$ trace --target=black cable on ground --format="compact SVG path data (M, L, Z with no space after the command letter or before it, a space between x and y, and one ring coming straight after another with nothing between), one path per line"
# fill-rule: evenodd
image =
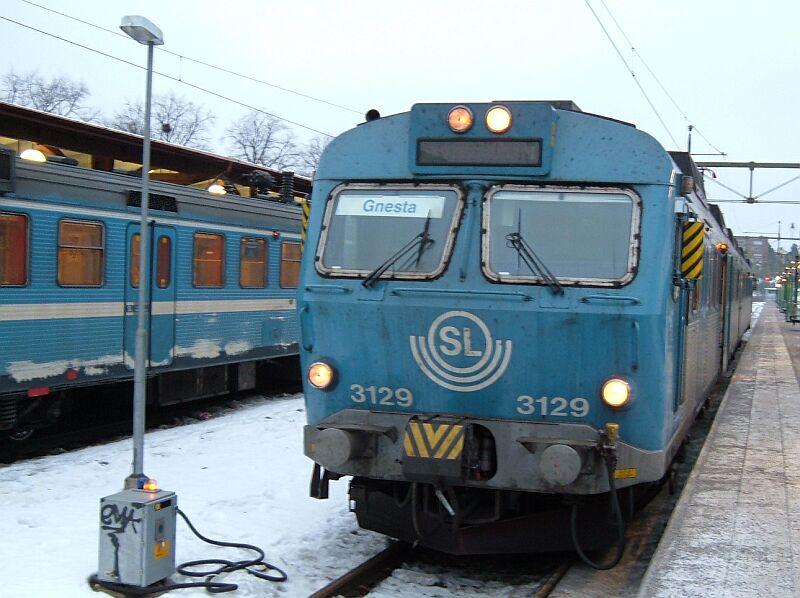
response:
M578 503L573 503L571 511L571 520L570 525L573 544L576 552L582 561L591 567L597 570L608 570L616 566L622 558L625 547L625 522L621 510L614 477L614 471L615 467L606 457L604 460L607 470L612 506L617 522L618 533L617 552L613 560L606 564L598 564L588 558L581 548L579 542L577 535L577 515Z
M227 542L206 537L198 531L184 512L178 509L178 513L197 537L204 542L217 546L238 548L257 552L256 558L247 560L233 561L222 559L204 559L185 562L177 566L176 572L187 577L205 577L204 581L172 583L164 582L143 588L117 583L99 580L96 574L91 576L88 581L91 586L98 586L126 596L149 596L166 592L176 589L204 587L210 593L220 593L238 590L238 584L214 581L215 576L241 570L266 581L281 582L288 580L288 576L282 569L265 561L265 552L257 546L244 543ZM190 569L205 565L218 565L215 567L200 571Z

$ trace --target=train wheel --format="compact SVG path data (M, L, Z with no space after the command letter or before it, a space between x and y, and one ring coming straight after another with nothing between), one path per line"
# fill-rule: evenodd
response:
M26 429L20 429L8 434L7 437L10 440L16 442L20 442L28 440L32 436L34 432L34 428L28 428Z

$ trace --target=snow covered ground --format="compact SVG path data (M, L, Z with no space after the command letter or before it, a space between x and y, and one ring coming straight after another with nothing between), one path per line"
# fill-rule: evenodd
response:
M751 320L753 326L757 321L764 306L766 302L753 302L752 307L752 311Z
M267 560L287 570L290 581L278 585L238 572L225 580L241 585L235 596L306 596L386 546L383 536L359 529L347 506L347 480L332 483L330 500L318 501L307 497L311 465L302 452L302 427L306 419L301 395L279 400L250 399L229 415L190 425L147 433L145 471L167 489L177 492L179 504L203 533L213 538L257 544L266 551ZM97 569L99 498L119 491L130 466L131 442L127 440L0 467L0 557L5 573L1 595L5 598L99 596L86 585L86 578ZM537 585L532 578L509 584L479 575L420 565L411 565L398 571L374 590L374 596L526 596ZM178 562L204 558L247 558L251 554L213 547L198 541L180 519L176 546ZM170 595L208 596L204 589L177 591ZM764 303L753 305L754 323Z
M241 584L236 596L306 596L386 546L383 537L357 528L354 516L347 511L346 480L332 483L330 500L320 501L307 497L312 463L302 454L302 427L306 419L301 396L278 400L252 399L232 414L191 425L147 433L144 470L164 488L177 492L180 508L187 513L200 532L213 538L257 544L266 551L267 560L287 570L290 581L276 585L238 571L226 580ZM132 443L128 440L0 467L0 561L5 572L1 594L4 598L99 596L86 585L86 578L97 570L99 498L119 491L130 466ZM178 562L202 558L249 558L250 553L214 547L198 541L180 519L176 544ZM204 589L177 590L171 595L208 596Z

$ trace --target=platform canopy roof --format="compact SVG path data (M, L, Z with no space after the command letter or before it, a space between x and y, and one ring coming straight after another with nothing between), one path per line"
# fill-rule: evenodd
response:
M99 125L60 116L0 101L0 137L29 142L34 145L47 149L49 154L65 156L72 152L83 154L87 162L85 166L96 170L119 171L121 162L131 168L131 174L141 170L142 136ZM166 142L153 140L151 144L151 177L156 180L187 185L193 185L222 176L239 186L248 186L253 171L270 174L275 182L269 186L272 192L280 192L283 174L279 171L262 166L223 156ZM311 191L311 180L306 177L293 175L293 185L296 195L305 196Z

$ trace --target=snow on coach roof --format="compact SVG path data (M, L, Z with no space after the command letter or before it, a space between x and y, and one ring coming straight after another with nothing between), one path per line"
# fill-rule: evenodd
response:
M115 160L140 164L142 151L142 136L45 112L8 103L0 102L0 135L87 154L113 162ZM151 164L153 169L169 169L186 176L189 184L211 178L224 173L236 182L244 176L256 171L269 173L276 180L271 190L280 191L282 175L280 171L232 158L153 139L151 145ZM295 192L305 195L311 191L311 180L295 174L293 178Z

